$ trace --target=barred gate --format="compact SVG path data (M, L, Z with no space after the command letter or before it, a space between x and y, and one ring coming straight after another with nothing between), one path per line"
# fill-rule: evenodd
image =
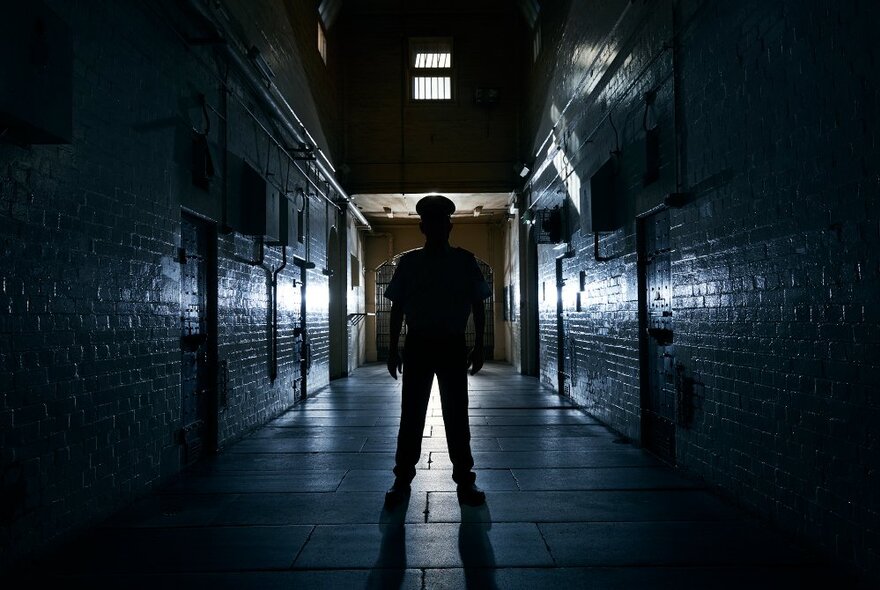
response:
M377 359L381 361L387 360L390 344L390 321L391 301L384 297L385 290L390 282L401 256L407 252L403 252L386 261L376 269L376 337ZM494 295L490 295L484 302L486 318L484 334L485 359L490 360L494 358ZM480 259L475 258L485 280L493 292L493 272L490 266ZM466 332L466 343L469 348L475 344L475 331L472 314L468 320ZM399 343L401 348L405 346L405 340L407 329L404 323Z

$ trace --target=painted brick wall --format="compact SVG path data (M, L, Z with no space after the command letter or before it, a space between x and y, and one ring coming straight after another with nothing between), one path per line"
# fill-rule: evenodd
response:
M535 150L543 144L542 156L548 152L548 145L555 142L566 164L537 161L526 195L530 218L537 221L530 231L538 230L540 211L567 205L572 218L570 246L538 245L539 358L541 381L558 390L558 348L556 259L571 251L572 255L562 260L562 304L568 360L561 369L567 374L566 393L601 420L636 440L640 431L638 282L635 246L635 209L652 207L662 197L661 192L674 190L674 168L669 159L662 163L658 179L644 187L642 180L644 149L641 145L645 112L643 96L649 89L657 94L650 116L660 127L662 148L672 149L672 56L663 43L671 34L672 16L670 3L654 8L645 3L606 2L590 13L573 4L565 12L565 22L547 29L547 23L556 23L560 16L550 11L543 15L546 41L556 51L541 55L531 74L533 84L549 79L550 97L532 96L528 117L535 129ZM592 234L580 230L581 217L590 218L589 203L582 204L579 189L610 158L623 176L621 201L633 203L621 207L627 219L617 231L600 233L598 259ZM556 115L542 112L548 102L556 107Z
M675 300L679 358L703 393L694 428L680 432L678 462L724 488L739 500L783 526L818 541L840 557L877 572L880 525L878 406L880 331L878 267L878 147L871 121L878 111L878 51L871 26L880 16L875 3L845 3L834 7L817 1L797 4L748 2L729 7L683 3L681 21L693 20L682 38L681 97L683 124L687 132L684 166L686 183L698 200L673 216Z
M2 376L3 405L2 450L4 481L23 479L26 495L11 508L8 525L0 529L4 563L65 530L85 522L157 482L164 470L175 470L173 431L180 414L179 333L179 264L175 261L180 215L168 194L167 161L157 155L167 149L168 133L136 133L134 126L156 119L156 113L175 113L175 96L161 92L164 74L175 71L173 51L161 45L149 58L156 67L147 67L148 54L138 39L155 35L139 11L126 7L111 14L102 4L88 7L89 26L85 26L83 5L52 3L74 31L74 133L72 145L23 148L0 145L2 263L3 283ZM98 39L116 47L112 58L104 57ZM131 95L133 87L139 89L138 100L118 100Z
M872 123L880 105L877 88L878 51L869 23L877 22L877 4L854 2L838 7L819 2L787 3L686 1L667 3L605 3L586 19L572 2L559 38L544 45L558 48L550 67L538 63L535 79L549 79L546 92L530 98L529 133L537 150L551 131L582 180L618 148L629 210L623 228L600 236L600 255L611 260L595 261L593 235L575 232L570 246L577 254L563 261L565 319L574 347L572 396L591 412L628 436L639 438L638 284L634 219L677 188L689 194L687 205L670 211L675 356L694 407L693 422L677 424L675 461L748 509L862 570L877 572L880 453L877 436L880 327L878 312L878 149ZM661 171L655 183L643 188L633 171L645 169L640 159L644 91L657 89L653 116L661 127ZM556 311L546 299L541 305L541 380L556 388ZM536 210L562 202L556 170L539 170L526 195ZM544 245L539 256L538 281L552 288L556 253ZM592 47L596 58L587 72L578 66L578 48ZM680 46L672 51L673 21ZM571 101L578 108L558 109Z
M223 110L213 49L187 46L169 24L186 22L173 5L160 2L53 2L48 2L71 28L73 43L73 141L70 145L18 147L0 144L0 376L0 444L4 485L22 481L25 493L5 508L0 540L3 567L78 528L97 521L180 470L181 453L175 432L181 427L180 316L180 221L182 200L189 190L189 128L204 125L197 94L207 96L212 124L209 136L220 172L224 128L218 114L226 115L230 151L244 158L274 181L307 186L301 173L288 176L261 127L237 102ZM292 331L300 309L293 304L300 277L291 255L306 256L305 247L289 248L288 265L279 275L280 362L278 380L269 380L269 272L281 264L280 247L267 245L262 267L250 264L258 255L256 239L222 231L218 238L218 357L228 365L229 390L219 416L219 441L223 445L291 405L298 366ZM319 344L326 339L326 305L309 302L317 358L309 377L312 391L327 383L326 355ZM323 201L311 196L310 253L320 270L325 260L327 219ZM309 286L326 299L326 279L319 273ZM242 101L261 119L256 102ZM228 80L235 92L243 93L233 76ZM218 197L218 182L209 194Z

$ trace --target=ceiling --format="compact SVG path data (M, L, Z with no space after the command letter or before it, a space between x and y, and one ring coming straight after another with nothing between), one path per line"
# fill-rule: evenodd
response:
M399 193L385 193L383 194L357 194L351 195L353 202L368 219L385 221L412 222L418 221L418 216L416 212L416 204L418 200L430 193L403 194ZM467 218L478 220L484 220L495 217L506 216L511 198L511 193L442 193L456 205L456 211L452 216L460 220ZM476 207L480 207L479 216L473 215ZM390 219L386 208L392 212Z

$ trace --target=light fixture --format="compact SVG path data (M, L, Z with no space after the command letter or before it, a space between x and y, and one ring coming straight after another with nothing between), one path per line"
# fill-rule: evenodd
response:
M384 207L383 208L385 213L388 218L393 218L393 212L391 208L386 206Z
M478 205L480 206L476 206L473 210L473 213L474 217L478 217L481 213L483 207L482 205Z
M520 177L524 178L529 174L530 170L528 166L524 165L523 164L522 168L519 173Z

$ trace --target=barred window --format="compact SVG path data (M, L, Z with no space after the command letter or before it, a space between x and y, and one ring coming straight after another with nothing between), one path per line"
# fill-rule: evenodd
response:
M409 68L411 99L418 101L451 101L453 97L453 55L451 38L412 38L410 42L410 53Z

